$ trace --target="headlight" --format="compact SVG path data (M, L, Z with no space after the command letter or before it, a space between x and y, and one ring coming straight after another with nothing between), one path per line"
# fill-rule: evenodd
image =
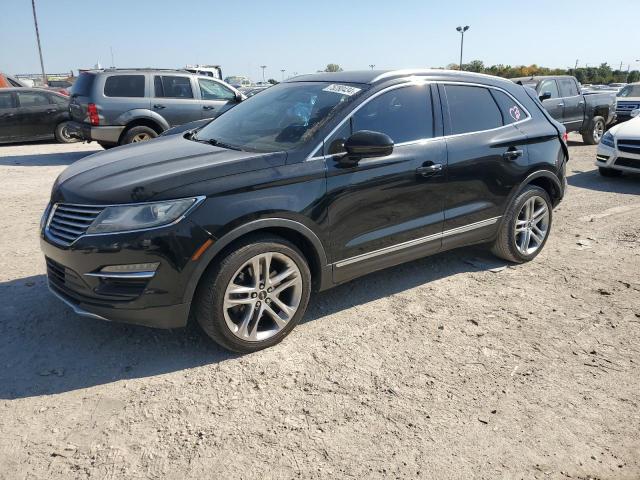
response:
M601 139L600 143L607 146L614 148L615 148L615 141L614 137L610 132L606 132Z
M94 234L146 229L167 225L179 219L202 198L188 198L183 199L151 203L115 206L106 207L97 217L87 230L87 234Z
M51 207L51 203L48 203L41 217L40 222L40 231L42 231L46 225L50 211Z

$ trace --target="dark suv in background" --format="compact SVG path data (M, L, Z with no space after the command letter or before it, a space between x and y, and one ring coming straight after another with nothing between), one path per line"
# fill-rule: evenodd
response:
M96 141L106 148L117 145L140 142L154 138L169 128L196 120L213 118L244 99L243 95L233 87L218 79L179 70L135 69L108 69L82 72L71 89L69 109L72 120L68 127L70 134L82 140Z
M457 247L481 243L489 244L496 255L514 263L532 260L543 248L551 230L553 208L563 198L568 150L563 140L566 130L543 108L534 91L509 81L485 75L437 70L320 73L288 80L250 98L201 128L93 155L70 166L57 178L41 225L41 248L45 253L50 289L81 315L166 328L185 326L191 314L211 337L230 350L248 352L273 345L286 336L303 317L311 292L326 289L373 271Z

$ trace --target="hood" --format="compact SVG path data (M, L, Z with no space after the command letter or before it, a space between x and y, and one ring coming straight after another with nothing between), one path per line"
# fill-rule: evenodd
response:
M623 138L626 139L640 139L640 116L619 124L611 128L610 131L617 139Z
M179 135L174 135L136 144L119 147L92 155L76 162L61 173L53 187L51 198L52 202L62 202L82 204L113 204L139 202L168 199L162 194L178 187L205 180L283 165L286 159L286 153L258 153L230 150L195 141L188 140Z

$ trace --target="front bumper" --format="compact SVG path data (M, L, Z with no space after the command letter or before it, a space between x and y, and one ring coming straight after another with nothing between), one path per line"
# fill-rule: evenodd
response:
M67 125L67 131L71 137L87 141L96 141L102 143L113 144L117 144L124 129L124 126L93 126L85 123L70 121Z
M610 147L599 143L597 150L595 165L598 167L637 173L640 173L640 154L620 151L616 148Z
M193 254L210 236L206 231L186 219L177 224L149 231L81 237L67 248L49 240L45 233L41 233L41 249L45 256L49 287L52 292L78 314L94 318L161 328L175 328L185 326L188 319L191 299L187 295L187 286L198 264L190 259ZM104 267L110 265L125 265L139 263L160 263L152 278L138 279L113 279L94 275Z

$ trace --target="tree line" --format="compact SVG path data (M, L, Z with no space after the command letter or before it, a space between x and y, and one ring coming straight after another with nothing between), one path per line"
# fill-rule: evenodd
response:
M525 65L515 66L501 64L489 66L485 66L482 60L474 60L470 62L462 65L462 70L472 72L489 74L506 78L525 77L541 75L574 75L581 84L631 83L640 81L640 71L634 70L619 69L615 70L605 62L596 67L583 67L566 69L545 67L534 64L526 66ZM335 72L342 71L342 68L337 64L328 64L323 71L328 72ZM446 69L459 70L459 64L449 64Z

